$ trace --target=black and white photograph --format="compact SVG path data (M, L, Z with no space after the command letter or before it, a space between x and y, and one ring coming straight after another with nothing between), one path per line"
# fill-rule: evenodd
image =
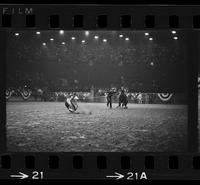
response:
M101 31L87 30L79 31L57 30L30 30L26 31L18 30L11 30L7 32L6 59L6 125L7 151L12 152L184 152L188 151L188 102L187 98L188 90L188 44L189 33L179 30L162 30L150 31L139 30L125 31Z

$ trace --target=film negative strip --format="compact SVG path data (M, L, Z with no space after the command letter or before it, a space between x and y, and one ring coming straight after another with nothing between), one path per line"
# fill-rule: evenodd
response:
M164 6L104 5L27 5L0 5L0 64L1 99L0 124L0 179L88 179L125 180L130 181L152 179L200 179L200 161L198 137L199 127L198 115L199 95L198 91L200 68L199 62L200 40L200 6Z

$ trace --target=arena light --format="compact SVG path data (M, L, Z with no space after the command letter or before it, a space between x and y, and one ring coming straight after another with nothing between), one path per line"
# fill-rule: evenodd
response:
M85 43L85 40L80 41L83 43Z
M128 36L127 38L125 38L126 41L130 41L129 40Z
M65 45L65 42L60 43L63 45Z
M148 36L150 34L146 32L145 35L146 36Z
M64 34L64 30L60 30L59 32L62 36Z
M72 40L75 40L75 37L71 37Z
M15 36L19 36L19 33L15 33Z
M177 37L173 37L174 40L177 40L179 38Z
M154 66L154 63L152 62L149 64L152 66Z
M121 38L124 36L122 34L118 36Z
M88 36L89 36L89 31L85 31L85 35Z
M38 35L40 35L40 32L38 31L35 33Z
M46 46L46 43L42 43L43 46Z
M52 38L49 39L52 41L54 41L54 39Z
M152 37L148 39L151 41L154 39Z
M106 43L107 41L107 39L103 39L103 42Z
M176 34L176 31L172 31L172 34Z
M98 36L94 36L95 39L98 39L100 37Z

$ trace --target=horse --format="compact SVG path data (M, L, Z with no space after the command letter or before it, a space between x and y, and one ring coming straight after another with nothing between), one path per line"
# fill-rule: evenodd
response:
M122 91L119 97L119 103L118 107L121 107L122 104L122 107L127 108L128 100L128 98L124 92Z

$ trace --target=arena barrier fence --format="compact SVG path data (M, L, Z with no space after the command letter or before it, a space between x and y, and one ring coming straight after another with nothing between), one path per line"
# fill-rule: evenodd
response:
M179 93L133 93L129 92L131 93L127 93L128 101L129 103L144 104L186 104L187 102L187 98L185 94ZM6 100L9 101L43 101L47 102L51 101L58 102L63 102L68 94L72 92L52 92L37 94L35 94L30 91L23 91L23 92L11 90L7 90L6 93ZM96 95L89 92L75 92L79 98L80 103L81 102L94 102L105 103L106 101L106 95L104 94L98 94ZM120 95L114 95L112 101L113 99L113 103L118 103L118 96Z

